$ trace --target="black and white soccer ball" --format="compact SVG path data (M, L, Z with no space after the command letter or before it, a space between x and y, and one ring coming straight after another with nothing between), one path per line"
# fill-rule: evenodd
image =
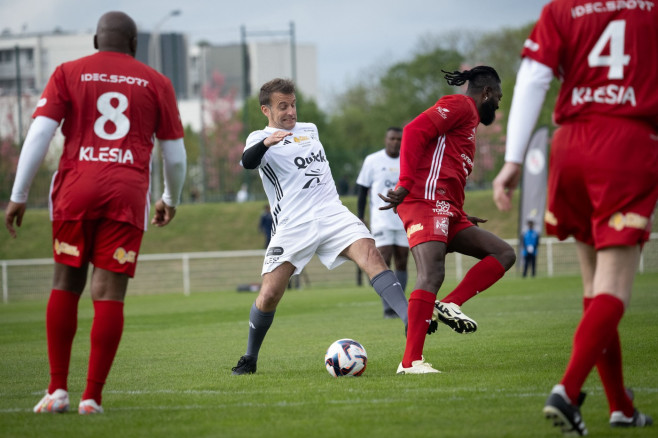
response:
M352 339L341 339L332 343L329 347L325 355L325 366L330 375L335 377L350 376L359 376L363 374L366 368L367 362L367 354L365 348L358 342Z

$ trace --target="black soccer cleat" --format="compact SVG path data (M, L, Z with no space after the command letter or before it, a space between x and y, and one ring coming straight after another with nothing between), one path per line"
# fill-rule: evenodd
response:
M257 357L251 356L243 355L239 360L236 366L232 368L232 374L235 375L254 374L257 369Z
M545 404L543 411L545 418L552 420L554 426L560 427L563 434L569 436L583 436L587 435L587 430L579 409L585 399L585 393L581 392L576 406L569 402L563 385L555 385Z

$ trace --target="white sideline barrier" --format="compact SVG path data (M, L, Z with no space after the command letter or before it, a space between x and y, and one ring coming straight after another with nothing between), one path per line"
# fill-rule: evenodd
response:
M240 286L251 286L257 290L261 280L260 274L265 250L245 250L241 251L225 251L160 254L144 254L139 256L136 277L129 282L128 294L182 293L188 295L193 292L235 291ZM44 259L0 260L3 303L24 299L47 298L51 289L53 262L51 258ZM537 261L537 277L548 277L580 274L573 238L560 241L552 237L545 237L541 240ZM300 287L323 287L352 286L356 284L357 272L355 265L348 262L329 272L315 256L299 278ZM458 254L449 253L446 260L446 279L460 279L478 260ZM651 240L644 246L639 272L658 272L658 233L652 233ZM506 277L520 276L523 264L522 258L518 254L516 265L507 273ZM413 258L409 257L409 286L413 285L416 273ZM518 250L518 239L507 239L508 243ZM368 285L368 279L363 274L362 284Z

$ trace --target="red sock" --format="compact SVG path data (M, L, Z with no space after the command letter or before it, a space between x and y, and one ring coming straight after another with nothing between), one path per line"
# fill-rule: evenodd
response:
M119 345L124 325L124 317L123 313L124 303L119 301L94 301L94 318L91 331L91 349L86 387L81 400L94 399L100 406L102 397L101 393Z
M52 394L57 389L68 390L67 383L72 345L77 328L77 317L80 295L67 291L52 289L46 309L46 325L48 352L51 379L48 388L48 393Z
M577 401L581 388L592 369L601 357L604 350L610 343L617 330L618 325L624 313L624 305L621 300L611 294L599 294L592 300L582 318L575 332L572 351L570 360L561 382L565 387L567 395L573 403Z
M482 292L498 281L505 274L505 269L499 261L494 256L487 256L476 264L468 271L466 275L453 291L440 301L447 303L454 303L460 306L478 293Z
M618 330L615 330L613 336L596 364L597 369L603 385L609 405L610 413L617 411L622 411L627 417L632 417L634 410L633 401L628 397L624 383L623 378L622 356L620 340ZM587 310L593 299L591 298L583 298L584 311Z
M424 343L428 327L431 320L436 295L428 291L417 289L410 294L408 309L408 326L405 350L402 362L403 367L407 368L411 366L412 362L422 358Z

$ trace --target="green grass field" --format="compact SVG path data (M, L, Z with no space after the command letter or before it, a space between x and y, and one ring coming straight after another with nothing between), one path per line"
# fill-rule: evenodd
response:
M258 374L247 376L231 376L230 369L245 350L248 312L255 294L227 292L127 297L125 333L103 396L104 415L84 417L74 413L59 415L36 415L30 411L48 384L44 317L46 301L12 303L0 306L0 436L5 437L335 437L555 437L561 434L542 417L541 409L551 386L559 380L568 359L572 334L581 312L580 280L575 277L536 280L506 279L465 305L463 309L480 323L478 333L460 336L443 326L426 341L425 358L444 373L424 376L399 376L394 373L404 350L403 328L399 320L383 320L380 301L370 288L292 290L286 293L260 355ZM621 326L627 384L635 389L637 406L658 418L658 297L656 293L658 273L638 276L633 299ZM368 350L369 362L364 376L356 378L331 378L323 366L324 352L331 342L344 336L359 340ZM582 412L592 437L658 437L658 428L619 431L608 427L607 402L595 372L584 385L588 395ZM72 404L75 409L84 386L90 329L93 313L88 294L81 302L69 384ZM444 291L455 285L446 283Z

